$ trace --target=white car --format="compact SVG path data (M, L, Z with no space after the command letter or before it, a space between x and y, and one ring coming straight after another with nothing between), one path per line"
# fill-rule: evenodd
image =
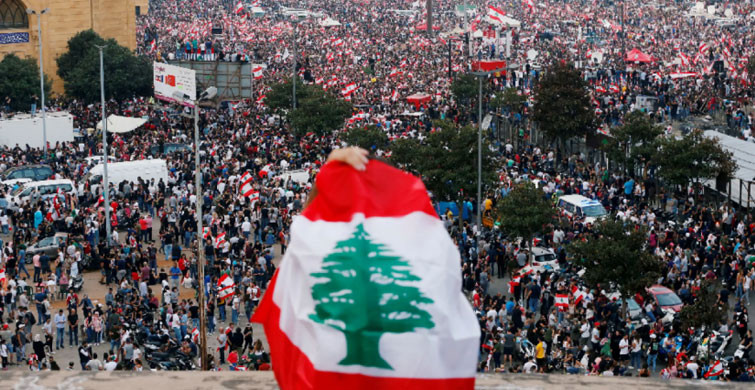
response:
M534 247L532 251L534 258L530 264L523 267L516 272L521 275L540 272L543 273L547 271L552 272L558 271L560 267L555 253L552 249L539 247Z

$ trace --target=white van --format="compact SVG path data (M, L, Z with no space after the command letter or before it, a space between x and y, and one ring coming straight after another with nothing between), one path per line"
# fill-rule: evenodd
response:
M594 224L596 220L604 218L608 216L608 213L599 201L590 199L581 195L564 195L559 198L557 205L559 209L563 211L565 215L572 217L585 218L585 222L588 223Z
M48 180L25 183L10 194L8 198L10 204L17 207L32 199L32 195L36 192L38 192L40 199L45 200L51 198L60 192L74 196L78 195L77 194L74 183L68 179L60 179L56 180Z
M147 160L142 160L108 163L108 182L116 187L122 182L138 183L139 178L146 182L154 179L156 184L161 178L164 183L168 184L168 170L166 161L161 159L151 159ZM98 187L102 185L104 170L104 164L98 164L90 170L86 178L92 187Z

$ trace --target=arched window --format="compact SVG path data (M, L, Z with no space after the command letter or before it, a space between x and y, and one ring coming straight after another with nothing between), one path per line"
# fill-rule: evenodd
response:
M28 28L28 19L25 7L20 0L0 0L0 29L23 28Z

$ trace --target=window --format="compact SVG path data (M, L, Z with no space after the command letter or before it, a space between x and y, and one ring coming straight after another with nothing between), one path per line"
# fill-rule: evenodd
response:
M20 0L0 0L0 29L23 28L28 28L28 19L25 7Z

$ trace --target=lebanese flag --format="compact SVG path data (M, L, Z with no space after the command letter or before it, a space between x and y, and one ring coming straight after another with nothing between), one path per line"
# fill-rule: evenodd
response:
M358 86L353 82L347 85L341 90L341 94L344 96L350 96L352 93L358 89Z
M252 71L253 72L253 76L255 80L262 79L263 75L263 68L260 66L255 66Z
M226 299L233 296L234 294L235 285L233 279L227 274L223 274L218 281L218 295L217 293L219 299Z
M403 73L404 72L394 67L391 71L389 75L389 77L393 77L398 75L402 75Z
M261 105L259 104L263 104L263 101L266 97L266 95L262 94L264 95L259 96L256 100L256 104Z
M506 12L499 8L489 5L488 7L488 11L487 16L491 19L501 23L503 22L503 18L506 14Z
M514 294L515 288L520 285L521 276L517 275L513 277L509 283L509 292L510 294Z
M225 237L225 233L220 233L219 235L215 237L215 248L218 249L226 242Z
M610 92L615 93L619 93L620 91L620 90L619 86L614 83L611 83L609 87Z
M6 275L5 268L1 268L3 269L0 269L0 286L2 286L4 287L7 280L6 279Z
M585 297L587 294L583 291L574 286L572 290L572 294L574 298L574 303L575 305L579 305Z
M344 41L340 38L335 38L331 40L332 45L336 47L339 47L344 45Z
M525 5L532 11L534 10L534 4L533 0L524 0Z
M709 369L704 375L704 378L716 377L722 375L724 371L723 366L720 360L717 360Z
M154 38L150 43L150 52L154 52L156 49L156 41Z
M203 238L206 239L210 236L211 230L209 227L203 227Z
M596 86L595 91L601 93L605 93L608 91L605 88L605 87L598 85L600 86Z
M390 97L391 101L396 101L398 98L398 94L397 90L394 89Z
M243 12L244 10L243 2L241 1L240 1L236 4L234 13L237 14L239 14Z
M564 311L568 309L569 303L569 298L568 294L556 294L555 297L555 306L559 308L559 310Z
M699 53L704 55L705 53L706 55L709 50L709 47L708 47L707 43L701 43L699 46Z
M341 162L330 162L323 167L316 179L318 194L307 208L292 223L290 245L251 321L263 324L269 343L273 369L280 389L441 389L472 389L474 385L480 330L470 304L462 294L459 253L432 207L423 183L415 177L373 159L362 173Z
M192 331L191 333L193 342L196 343L199 338L200 334L199 330L195 327Z

